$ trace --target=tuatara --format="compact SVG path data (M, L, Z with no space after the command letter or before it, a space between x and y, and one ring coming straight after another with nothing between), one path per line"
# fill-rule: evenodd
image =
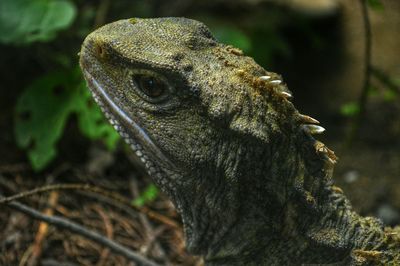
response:
M219 43L204 24L190 19L176 18L133 19L119 21L103 26L86 37L80 53L80 64L89 88L110 122L138 156L154 181L172 200L182 217L188 250L193 253L203 255L207 265L295 265L320 264L343 265L400 265L400 228L387 228L376 218L359 216L352 208L341 189L333 185L332 173L336 158L335 154L312 136L323 131L317 120L299 113L290 101L291 94L280 75L265 70L239 49Z

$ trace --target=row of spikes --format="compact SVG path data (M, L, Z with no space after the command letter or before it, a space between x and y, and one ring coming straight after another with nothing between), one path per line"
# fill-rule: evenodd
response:
M311 135L322 134L326 129L319 125L320 123L318 120L307 115L299 114L299 120L301 123L301 129L305 132ZM338 158L333 151L328 148L320 141L316 141L314 146L317 153L322 154L328 161L332 165L336 163ZM258 80L272 84L276 85L280 85L283 81L278 79L271 80L271 76L265 75L258 77ZM292 94L286 91L277 91L276 93L288 100L292 100Z

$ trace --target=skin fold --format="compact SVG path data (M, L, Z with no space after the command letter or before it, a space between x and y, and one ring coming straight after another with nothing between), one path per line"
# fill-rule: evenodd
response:
M279 75L265 70L239 49L218 42L203 23L184 18L124 19L104 26L87 36L80 51L80 66L93 96L110 122L138 156L154 181L170 198L182 216L187 248L190 252L204 256L206 265L400 265L400 228L387 228L376 218L362 217L355 213L341 189L333 185L332 174L336 158L333 152L312 136L324 131L317 120L299 113L290 101L291 94Z

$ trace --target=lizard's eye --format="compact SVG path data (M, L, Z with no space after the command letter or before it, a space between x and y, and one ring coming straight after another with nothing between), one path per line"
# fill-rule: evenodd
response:
M169 91L168 84L159 78L151 75L141 74L137 74L132 76L132 80L136 85L138 89L140 92L141 96L150 102L154 103L159 102L166 99L169 95Z

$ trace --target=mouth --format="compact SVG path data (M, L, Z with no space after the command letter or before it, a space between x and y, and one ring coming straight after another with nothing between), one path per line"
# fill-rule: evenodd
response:
M136 123L121 107L117 106L113 100L96 80L87 70L83 70L84 76L90 90L94 98L101 108L110 122L122 137L128 144L132 145L132 141L134 141L144 148L149 154L152 160L156 160L160 164L172 169L174 168L174 165L157 146L143 128Z

